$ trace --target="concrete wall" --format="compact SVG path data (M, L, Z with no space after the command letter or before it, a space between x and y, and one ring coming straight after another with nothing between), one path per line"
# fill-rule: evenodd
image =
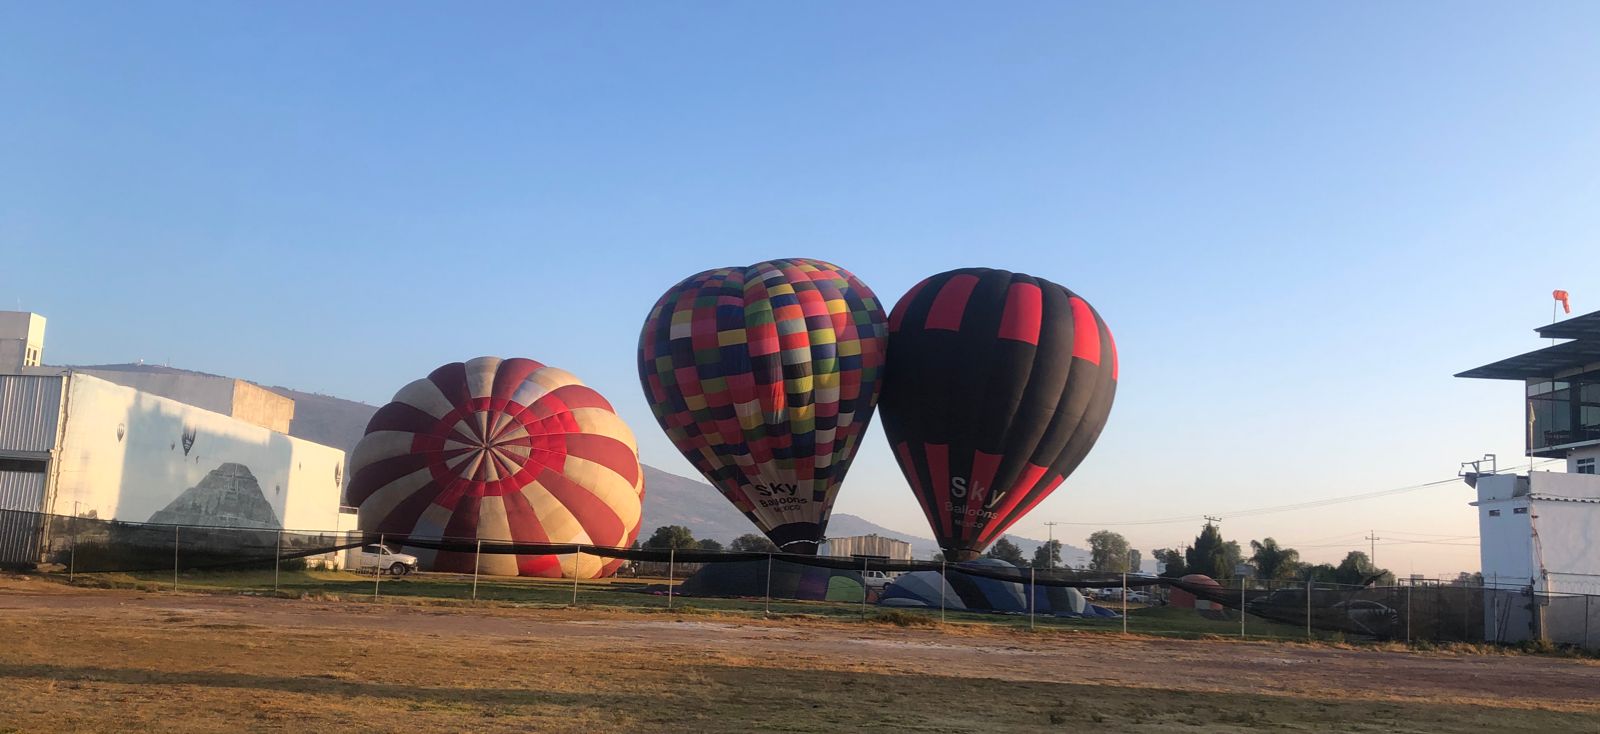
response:
M1480 563L1485 583L1491 585L1526 585L1539 575L1534 556L1527 490L1527 479L1516 474L1483 475L1477 479L1478 502L1474 503L1478 508L1480 527Z
M1536 472L1531 476L1533 529L1536 533L1536 552L1545 574L1544 591L1557 594L1566 593L1600 595L1600 475Z
M296 530L335 530L341 522L338 514L345 459L342 451L294 438L214 412L75 372L68 381L63 438L56 454L54 487L48 502L51 513L133 521L277 527Z
M0 311L0 370L13 370L28 366L38 365L42 357L46 322L45 318L37 314L12 311Z
M248 382L224 377L177 372L141 371L89 368L73 370L80 374L89 374L113 383L174 400L242 420L278 433L288 433L294 413L294 401Z
M289 433L295 413L295 401L251 383L241 380L233 380L232 416L279 433Z

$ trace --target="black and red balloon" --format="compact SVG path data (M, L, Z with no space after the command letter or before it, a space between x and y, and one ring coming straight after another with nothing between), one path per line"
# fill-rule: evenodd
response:
M948 560L973 559L1063 482L1086 457L1106 423L1117 385L1117 355L1111 333L1095 309L1068 289L1042 278L1001 270L966 268L933 275L915 286L895 305L890 317L885 379L880 408L890 445Z

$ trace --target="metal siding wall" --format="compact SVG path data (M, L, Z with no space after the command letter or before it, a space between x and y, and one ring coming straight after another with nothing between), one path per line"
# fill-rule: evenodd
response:
M54 448L61 405L63 377L56 375L0 375L0 450L15 452L48 453Z
M42 472L37 473L0 470L0 510L12 510L28 512L42 512L47 474Z
M43 508L47 473L39 472L0 471L0 565L25 565L37 562L43 516L38 514Z

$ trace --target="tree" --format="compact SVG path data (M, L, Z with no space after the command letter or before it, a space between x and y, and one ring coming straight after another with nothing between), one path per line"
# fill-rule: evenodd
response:
M1137 573L1142 571L1142 555L1140 551L1136 549L1130 549L1128 553L1128 573Z
M1164 578L1178 578L1187 574L1188 572L1183 553L1175 549L1164 548L1153 551L1153 556L1162 566L1160 575Z
M688 528L678 525L659 526L644 544L645 549L692 549L697 547L696 541Z
M764 535L753 533L747 533L736 538L728 545L729 549L733 551L746 552L775 553L780 551L773 542Z
M1376 568L1366 553L1359 551L1350 551L1335 570L1336 583L1351 585L1363 585L1370 579L1375 579L1380 583L1392 583L1393 576L1388 570Z
M697 545L698 549L710 551L720 551L724 548L719 541L709 538L698 540Z
M1058 540L1051 540L1041 544L1036 548L1032 564L1034 568L1042 568L1049 569L1061 565L1061 553L1062 543Z
M1299 554L1295 549L1282 547L1270 536L1261 541L1250 540L1252 551L1250 562L1256 566L1259 578L1266 580L1289 578L1295 576L1299 568Z
M1336 567L1331 564L1324 563L1314 565L1306 568L1305 573L1313 582L1322 583L1338 583L1338 571Z
M1101 530L1091 534L1087 540L1091 554L1090 570L1105 572L1121 572L1127 570L1129 548L1127 540L1120 534L1107 530Z
M1207 522L1191 547L1185 551L1185 564L1189 574L1200 574L1216 579L1232 577L1232 565L1227 563L1225 545L1219 530L1213 523ZM1225 568L1227 576L1223 576Z
M1026 562L1022 552L1018 546L1003 536L992 545L985 557L1003 560L1016 566L1025 566Z

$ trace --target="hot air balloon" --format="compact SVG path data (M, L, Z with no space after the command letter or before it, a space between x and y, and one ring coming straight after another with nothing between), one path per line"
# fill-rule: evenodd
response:
M365 532L416 537L626 547L638 536L644 485L634 437L606 400L569 373L529 359L482 357L462 363L450 363L399 390L392 402L377 410L351 456L346 502L358 506L358 526ZM399 544L429 570L531 576L597 578L612 573L621 562L586 554L534 556L429 550Z
M885 431L898 462L949 560L971 560L1056 488L1084 459L1104 427L1117 386L1117 356L1110 332L1092 307L1066 288L1041 278L1000 270L969 268L937 274L914 286L895 306L889 322L890 340L882 405Z
M641 383L656 418L675 445L712 484L785 552L814 554L824 532L834 500L874 409L879 389L885 337L885 315L872 291L848 271L817 259L790 259L704 271L680 282L660 297L643 325L637 357Z

